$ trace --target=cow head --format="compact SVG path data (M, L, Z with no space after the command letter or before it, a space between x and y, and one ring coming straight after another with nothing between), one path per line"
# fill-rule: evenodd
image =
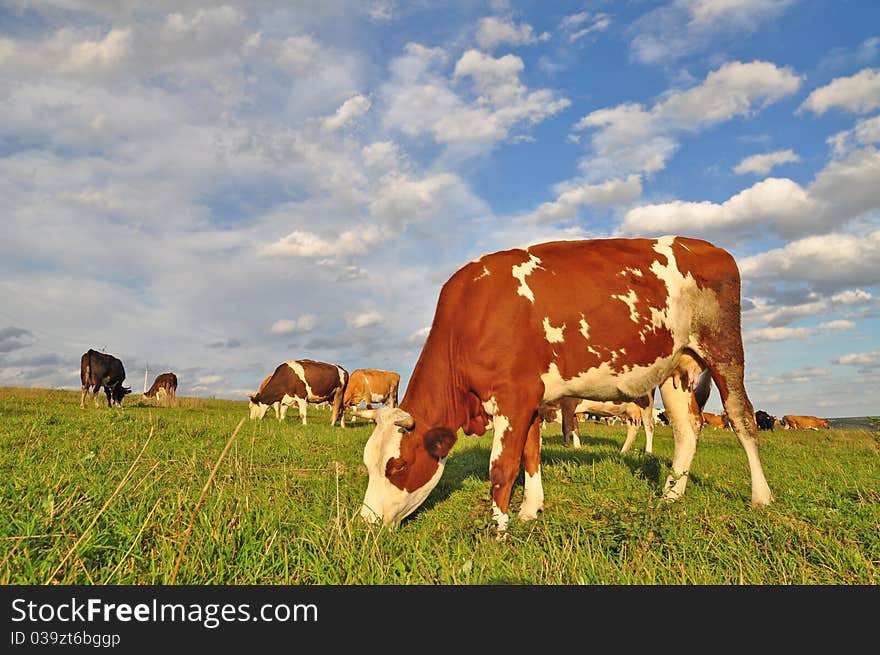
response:
M249 402L249 417L251 420L258 419L262 419L265 415L269 407L269 405L262 403L257 400L259 394L248 394Z
M131 387L124 387L120 384L113 388L112 395L112 401L115 406L121 406L123 400L126 395L132 393Z
M427 428L416 423L411 415L399 408L379 408L375 414L376 427L365 445L363 460L368 470L369 480L361 510L361 517L371 523L381 523L392 530L422 503L437 484L443 472L447 455L457 440L456 432L447 427L435 427Z

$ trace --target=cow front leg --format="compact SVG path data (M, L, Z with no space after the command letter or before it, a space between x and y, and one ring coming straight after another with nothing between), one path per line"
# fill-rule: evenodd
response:
M81 409L85 409L85 398L87 393L88 387L83 385L81 395Z
M664 500L675 500L683 495L696 449L697 440L702 424L702 418L692 392L678 384L671 376L660 386L661 394L669 421L673 429L674 447L672 474L668 476L664 486Z
M508 511L512 487L518 476L527 433L531 426L531 418L522 416L521 409L519 415L509 416L503 413L503 408L499 408L493 415L493 444L490 456L489 470L492 498L492 515L499 536L506 532L509 521Z
M524 473L524 493L523 502L519 514L520 520L527 521L537 518L538 512L543 510L544 496L541 475L540 454L542 442L539 417L536 415L528 431L522 458Z
M307 406L308 404L306 398L297 398L296 400L301 421L302 425L307 425Z

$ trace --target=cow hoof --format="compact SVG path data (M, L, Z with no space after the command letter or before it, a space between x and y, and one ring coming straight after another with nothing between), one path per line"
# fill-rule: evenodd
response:
M537 519L539 512L542 512L544 508L543 504L536 508L537 509L523 508L521 509L518 515L521 521L525 522Z

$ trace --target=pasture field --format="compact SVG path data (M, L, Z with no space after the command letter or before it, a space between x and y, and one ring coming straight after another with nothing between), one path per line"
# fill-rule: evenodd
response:
M785 431L761 432L761 457L776 503L766 508L751 508L748 468L744 451L731 431L703 429L685 497L673 504L660 501L660 487L671 466L672 440L670 428L657 425L654 455L645 455L642 432L631 454L620 455L625 428L582 422L582 450L564 449L559 424L549 424L544 432L542 468L546 508L536 521L522 524L515 515L522 497L522 479L515 485L508 539L496 541L491 520L488 471L491 437L460 436L440 482L421 508L393 532L364 524L358 513L368 479L361 455L373 424L363 422L343 428L329 426L329 409L309 406L309 426L302 426L293 410L282 425L269 412L263 421L247 420L247 402L180 398L176 408L155 408L129 395L122 409L79 407L79 391L1 388L0 399L0 584L266 585L874 585L880 581L880 438L875 430Z

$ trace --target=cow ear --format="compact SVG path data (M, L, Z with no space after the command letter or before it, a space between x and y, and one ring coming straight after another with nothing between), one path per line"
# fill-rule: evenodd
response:
M424 444L427 452L434 457L439 459L447 456L450 451L457 440L457 434L452 430L445 427L436 427L428 430L423 437Z

